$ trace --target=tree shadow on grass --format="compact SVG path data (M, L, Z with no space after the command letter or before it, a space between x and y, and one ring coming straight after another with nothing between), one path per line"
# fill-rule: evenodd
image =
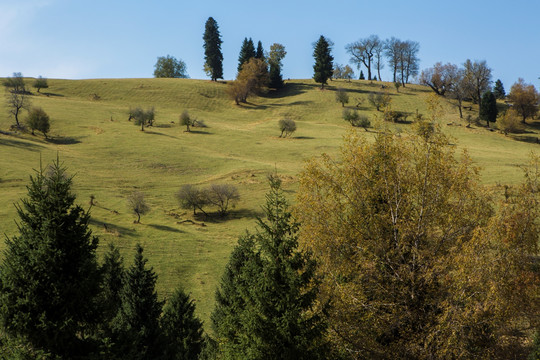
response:
M44 148L44 146L35 144L30 142L28 142L12 139L6 139L0 138L0 145L10 146L13 147L21 149L29 150L30 151L37 152Z
M519 136L511 135L511 138L518 141L525 142L533 144L539 144L540 146L540 137L534 136Z
M304 136L294 136L296 137L291 137L292 139L305 140L310 140L315 139L314 137Z
M39 94L43 95L44 96L51 97L49 96L58 97L65 97L65 95L53 93L47 92L40 92Z
M255 211L251 209L236 209L228 210L227 215L223 216L217 212L207 212L207 216L199 212L194 217L197 221L202 222L216 224L220 224L231 220L246 219L254 219L258 217L262 217L264 215L262 211Z
M176 139L178 139L178 137L170 135L157 132L146 130L145 129L144 133L153 135L157 135L164 136Z
M214 134L207 131L199 130L195 130L191 129L189 132L185 131L183 132L186 133L198 134L207 135L212 135Z
M81 139L84 137L63 137L58 136L54 137L51 137L46 139L46 141L53 144L62 145L70 145L77 144L81 143Z
M178 229L165 225L151 224L147 224L147 226L151 227L157 230L164 231L179 233L183 233L184 232Z
M91 218L89 222L92 225L99 227L101 227L106 233L118 236L126 235L131 236L140 236L137 232L132 229L107 222L95 219L96 218Z

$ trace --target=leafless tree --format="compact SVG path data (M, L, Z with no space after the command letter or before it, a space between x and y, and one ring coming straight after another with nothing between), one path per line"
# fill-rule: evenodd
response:
M193 209L193 214L196 215L196 209L200 210L203 214L208 215L202 208L208 204L208 198L205 192L201 190L190 184L187 184L182 186L178 192L177 191L176 197L179 202L180 206L184 209Z
M486 60L480 61L475 61L473 62L468 58L464 64L465 74L464 73L465 78L464 79L467 83L467 87L469 90L468 96L473 99L474 102L481 104L481 97L484 92L490 90L491 81L491 69L487 65Z
M147 214L150 209L145 200L143 193L139 192L132 192L128 197L128 205L130 210L138 217L135 223L140 223L141 215Z
M29 96L29 92L27 91L21 72L17 73L13 73L13 77L9 77L4 80L3 85L5 86L7 93L7 100L8 110L10 114L14 117L16 124L17 128L21 128L19 120L19 116L23 109L29 109L31 102Z
M372 35L367 38L361 39L353 43L346 45L346 50L351 56L350 62L355 63L359 69L362 64L367 68L368 72L368 80L372 79L371 73L372 67L372 63L376 54L382 43L377 35ZM380 79L380 73L379 76Z
M467 96L468 93L470 93L469 84L467 80L466 82L465 75L465 69L456 69L452 83L447 89L450 98L455 99L455 105L459 110L460 118L463 118L462 105L463 102Z
M385 40L384 45L384 53L387 58L389 66L392 68L393 74L393 83L397 82L397 74L399 66L399 62L401 51L402 45L402 41L394 37L390 37L392 38Z
M219 214L222 216L226 216L228 211L229 206L233 206L239 201L240 197L238 190L234 185L226 184L213 184L206 190L207 194L209 203L218 207Z

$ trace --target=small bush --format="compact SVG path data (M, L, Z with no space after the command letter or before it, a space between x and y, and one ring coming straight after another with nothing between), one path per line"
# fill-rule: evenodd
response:
M190 132L190 126L192 126L194 121L191 118L187 110L184 110L181 114L179 118L179 124L182 126L186 126L186 132Z
M30 110L27 119L27 125L31 130L33 136L35 130L42 132L46 138L50 128L50 121L49 117L42 108L35 107Z
M283 120L279 120L279 128L281 132L280 137L286 137L290 135L295 131L296 131L296 125L294 121L290 119L281 119Z
M234 207L239 200L240 200L240 196L238 190L234 185L226 184L212 184L205 192L209 203L218 207L219 214L223 217L227 215L229 206Z
M514 110L510 109L503 114L497 121L497 125L500 131L506 135L510 133L519 133L523 131L523 127L522 122L519 117Z
M345 89L341 88L338 88L336 91L335 96L336 102L338 102L342 104L342 106L343 108L345 104L349 103L349 96Z
M149 212L150 208L146 202L145 198L143 193L139 192L132 192L128 197L128 206L131 211L138 217L135 223L140 223L140 217L145 214Z
M389 121L396 123L404 122L407 120L408 114L404 113L405 112L395 111L390 110L384 112L384 120Z

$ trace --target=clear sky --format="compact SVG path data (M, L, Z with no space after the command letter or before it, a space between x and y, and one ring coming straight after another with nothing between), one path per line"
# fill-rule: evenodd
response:
M235 78L239 50L244 37L252 37L255 42L261 40L266 51L274 41L283 44L287 51L283 72L284 78L312 78L312 45L322 34L334 42L333 54L337 63L348 64L349 58L345 51L345 45L374 33L383 39L394 36L402 40L413 40L420 43L420 69L430 67L438 61L462 64L466 59L485 60L493 70L493 80L501 79L507 91L519 77L540 88L540 0L456 0L448 1L426 0L388 0L380 1L348 0L275 0L269 1L215 0L0 0L0 77L9 76L14 72L22 72L24 76L73 79L96 78L126 78L151 77L157 57L169 54L185 61L190 78L206 79L203 69L204 57L202 37L206 20L210 15L218 22L223 42L225 80ZM390 75L385 69L382 80L390 80Z

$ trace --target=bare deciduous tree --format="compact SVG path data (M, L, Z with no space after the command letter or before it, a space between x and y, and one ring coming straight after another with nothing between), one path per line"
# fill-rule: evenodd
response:
M379 58L382 51L382 43L377 35L372 35L367 38L361 39L353 43L346 45L346 50L351 56L350 62L355 63L360 70L362 64L367 68L368 72L368 80L372 80L372 63L374 59L375 54L379 54ZM380 72L379 75L380 78Z
M223 217L227 215L228 210L229 206L235 206L238 201L240 200L240 196L238 190L234 185L226 184L213 184L206 190L209 203L218 207L219 214Z
M130 210L138 217L135 223L140 223L141 216L149 212L150 208L146 202L143 193L135 191L128 196L128 205Z
M473 62L468 58L464 64L464 79L467 83L467 88L469 91L468 97L469 95L475 103L481 104L481 98L483 93L490 90L491 80L491 69L487 65L486 60L480 61L475 61Z

